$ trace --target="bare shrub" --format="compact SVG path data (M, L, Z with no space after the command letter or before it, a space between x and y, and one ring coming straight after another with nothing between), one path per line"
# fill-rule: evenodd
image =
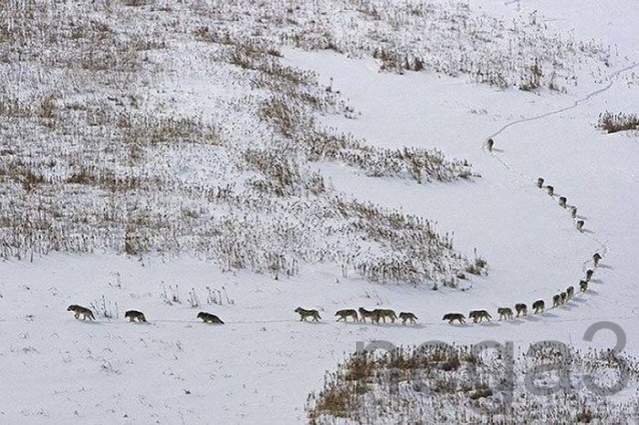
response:
M609 133L614 133L622 131L635 130L639 130L639 114L623 113L614 113L606 111L606 112L600 114L597 127Z
M487 412L501 423L539 423L546 422L587 423L605 417L608 422L624 422L627 412L638 408L638 402L596 396L581 387L572 386L549 394L536 394L521 384L521 376L527 373L532 366L558 361L557 352L544 348L513 358L514 382L507 382L504 373L504 356L499 352L483 351L477 356L469 346L444 346L440 344L423 347L399 347L387 352L355 352L339 364L336 371L325 373L323 389L308 396L306 407L309 423L316 424L361 423L480 423L485 421ZM618 373L622 366L616 361L610 360L611 354L606 350L570 351L570 380L602 368ZM639 377L635 368L630 379L634 385ZM637 359L625 358L630 364L637 365ZM546 374L539 382L555 379Z
M544 75L540 61L536 59L533 64L525 68L523 75L521 76L521 80L519 85L519 89L523 91L532 91L540 87L542 83L542 79Z

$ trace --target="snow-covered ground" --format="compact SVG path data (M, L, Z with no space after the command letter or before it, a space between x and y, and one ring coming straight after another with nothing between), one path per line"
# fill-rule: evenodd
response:
M284 47L282 63L317 72L321 83L342 95L358 114L355 119L326 113L319 124L365 139L370 145L385 148L419 147L440 149L448 158L467 159L481 178L445 183L418 184L415 180L367 176L365 171L334 162L311 162L339 193L437 221L437 231L451 235L458 251L472 258L474 248L489 263L488 274L462 281L459 289L372 284L351 271L345 276L336 264L302 264L296 276L257 274L245 270L222 272L216 262L182 256L127 256L107 253L36 256L32 262L11 260L0 263L0 365L2 372L1 423L113 423L292 424L305 422L307 394L322 388L325 374L362 342L382 340L401 345L440 340L457 344L472 344L489 339L501 342L513 341L519 351L541 340L557 340L578 348L610 348L617 342L612 332L599 332L591 343L583 340L584 331L598 321L611 321L623 327L627 338L624 354L639 357L636 268L639 234L636 213L639 209L639 147L637 134L606 134L595 128L599 114L607 110L637 113L639 104L636 8L631 0L618 0L604 9L593 2L529 0L510 2L469 1L469 5L507 22L514 16L535 13L551 30L566 31L574 37L612 45L613 65L608 69L578 69L580 83L563 94L545 89L533 92L476 85L462 75L456 78L428 72L379 73L379 63L371 58L353 58L327 51L311 53ZM586 293L577 292L573 301L545 313L511 321L452 327L440 319L444 313L487 308L496 320L496 308L543 298L549 306L553 295L579 283L597 251L604 256ZM151 102L175 102L167 110L181 109L185 115L216 114L216 98L235 95L201 78L184 81L175 76L147 90ZM336 309L380 306L417 313L418 326L335 323ZM94 323L76 321L66 309L69 304L105 307L111 318L100 316ZM578 232L568 211L558 206L558 197L564 195L585 222L585 231ZM323 320L319 323L299 323L295 307L318 308ZM201 310L221 316L224 326L204 325L194 317ZM122 318L127 309L139 309L147 315L148 324L129 323ZM534 186L539 176L555 187L554 198ZM162 295L178 285L180 303L167 303ZM636 386L616 395L620 400L637 399ZM189 306L190 291L198 296L200 307ZM488 137L496 142L492 153L484 147ZM188 175L193 165L180 163L180 171ZM208 288L215 291L215 302L207 302Z

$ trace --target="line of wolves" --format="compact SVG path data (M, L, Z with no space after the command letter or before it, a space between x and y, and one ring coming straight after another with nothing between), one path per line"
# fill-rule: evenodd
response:
M379 323L381 319L386 324L386 317L393 323L400 318L405 325L407 321L414 325L418 319L414 313L401 311L398 317L392 309L378 309L370 310L360 307L357 311L353 309L346 309L338 310L334 315L338 317L337 321L346 321L350 317L355 322L365 322L370 317L371 323ZM66 311L73 311L76 319L82 316L82 320L95 320L92 310L82 306L73 304L68 307ZM553 308L564 304L574 297L574 286L569 286L565 291L553 296ZM318 322L322 318L317 310L297 307L294 311L300 315L300 321L305 321L309 317ZM490 321L493 317L485 310L472 310L468 316L475 323L482 322L484 318ZM206 323L225 324L218 316L207 312L199 312L197 318ZM124 317L132 321L147 322L145 315L141 312L136 310L127 310ZM441 320L446 320L451 324L455 321L465 324L465 316L460 313L446 313ZM513 319L514 313L510 307L501 307L497 309L499 320L506 319ZM594 269L588 269L584 280L579 281L580 291L586 292L590 281L594 273ZM545 301L541 299L531 304L535 314L545 311ZM526 304L519 303L515 305L516 317L527 315L528 309ZM603 257L596 252L593 256L593 262L596 268Z
M77 320L81 315L83 320L95 320L92 310L88 308L74 304L68 307L66 311L72 311ZM224 324L224 322L216 315L206 312L199 312L196 318L200 319L205 323ZM129 310L125 312L124 318L128 318L132 322L136 321L146 323L147 321L144 313L136 310Z
M387 317L393 324L399 317L404 325L408 321L413 324L416 323L417 317L412 312L401 312L398 317L392 309L380 309L370 310L360 307L357 311L353 309L345 309L339 310L334 314L338 317L337 321L343 320L346 321L350 317L355 322L366 322L367 317L371 319L371 323L379 323L381 319L385 324ZM528 308L526 304L522 303L515 304L516 317L510 307L500 307L496 310L499 315L499 320L506 319L506 320L521 316L526 316L528 313ZM569 286L566 290L553 296L553 308L561 306L572 299L574 295L574 286ZM300 315L300 321L305 321L309 317L316 321L320 321L321 317L317 309L305 309L301 307L297 307L294 311ZM485 319L489 321L493 318L486 310L472 310L468 316L475 323L481 322ZM442 320L446 320L451 324L456 320L460 323L465 323L466 317L460 313L448 313L444 315ZM586 278L579 282L580 290L585 293L588 289L588 285L595 271L589 268L586 272ZM543 312L546 306L544 299L540 299L533 302L532 307L535 314ZM602 258L598 252L592 256L595 267L597 267L599 262Z
M577 207L572 205L570 207L567 203L567 198L564 196L560 196L558 202L561 207L570 210L571 216L575 221L575 226L579 231L583 231L585 221L581 219L577 220ZM539 177L536 184L538 188L542 189L545 188L547 192L551 197L555 197L554 186L550 185L545 185L545 178ZM486 142L487 151L492 152L494 145L494 140L490 137Z
M385 324L387 318L393 323L400 318L403 324L409 322L414 325L418 319L416 315L410 312L400 312L398 316L393 309L380 309L368 310L362 307L357 310L353 309L346 309L338 310L334 315L338 317L337 321L341 320L346 321L349 317L353 319L353 322L366 322L366 319L370 318L371 322L379 324L381 319ZM319 321L321 318L317 309L305 309L298 306L294 311L300 315L300 321L305 321L309 317L313 319L313 321Z
M515 306L516 316L514 316L512 308L506 307L501 307L496 310L499 315L499 320L506 319L513 319L513 317L526 316L528 312L528 308L526 304L518 302ZM566 290L553 296L553 308L561 306L572 299L574 295L574 286L569 286ZM489 320L493 317L485 310L474 310L469 313L469 317L475 323L481 322L485 319ZM460 323L465 323L465 316L460 313L449 313L444 315L442 320L447 320L451 325L455 320ZM587 269L585 280L580 280L579 285L582 292L588 291L588 285L594 273L594 269ZM542 313L545 309L545 302L542 298L531 304L535 314ZM599 253L595 253L592 258L595 268L602 258Z
M558 203L562 208L570 210L571 217L575 220L575 226L579 231L583 231L585 221L581 219L577 220L577 207L573 205L568 206L567 202L567 198L564 196L560 196ZM547 192L551 197L555 197L554 187L550 185L544 185L545 181L543 177L539 177L537 181L537 187L541 189L545 188Z

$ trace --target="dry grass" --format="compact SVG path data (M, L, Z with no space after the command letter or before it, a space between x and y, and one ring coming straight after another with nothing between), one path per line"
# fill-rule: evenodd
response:
M599 119L597 127L609 133L614 133L622 131L639 130L639 114L623 113L614 113L606 111L607 112L599 114Z
M354 117L354 112L338 94L320 85L315 74L282 63L278 29L258 30L239 10L263 13L236 3L220 9L201 7L195 2L167 7L156 2L112 2L108 7L94 3L74 4L73 14L64 4L51 1L0 4L0 19L15 23L0 30L0 77L8 83L0 87L0 114L4 119L0 138L1 166L0 257L28 259L54 251L83 252L110 250L135 255L156 252L171 257L185 252L217 259L223 269L244 268L275 276L297 274L300 262L328 261L340 265L344 273L358 273L375 282L456 285L456 274L471 264L428 221L343 198L334 192L319 172L310 170L309 161L336 160L366 170L370 176L390 175L424 182L473 177L469 163L447 160L438 152L418 149L380 150L350 136L319 128L314 115L319 112ZM165 80L188 73L218 84L225 96L214 95L215 110L205 115L189 112L175 97L153 93L166 91ZM283 11L282 24L296 26L290 16L302 10ZM361 244L375 248L359 255Z
M550 362L554 365L562 359L558 352L548 348L529 351L514 358L514 382L509 383L505 374L504 357L493 351L474 353L472 347L436 345L425 347L400 347L391 352L361 352L353 354L340 364L336 372L326 373L324 386L320 392L309 394L307 406L309 424L376 423L382 424L403 423L484 423L488 417L491 423L507 424L524 423L587 423L594 421L611 423L624 420L629 412L636 412L639 407L636 397L627 403L590 394L577 384L548 395L536 395L524 387L523 378L526 371ZM601 376L607 372L619 373L619 366L605 350L583 352L569 349L569 358L564 360L571 379L578 382L585 373ZM557 379L551 372L537 378L536 385L554 386ZM632 366L630 385L637 386L637 360L626 359Z

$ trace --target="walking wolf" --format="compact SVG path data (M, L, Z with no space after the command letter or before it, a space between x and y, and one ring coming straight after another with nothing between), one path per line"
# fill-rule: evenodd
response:
M353 318L354 322L358 321L358 315L356 310L352 309L343 309L336 312L335 316L339 316L340 317L336 320L338 321L342 320L347 321L348 316L349 317Z
M300 321L306 321L306 318L309 317L313 318L313 321L319 321L321 318L318 311L314 309L308 310L304 309L300 307L297 307L294 311L300 315Z
M517 313L516 317L520 317L519 316L521 313L523 317L527 315L527 308L526 304L522 303L519 303L515 305L515 308Z
M140 322L146 322L146 320L145 316L142 312L135 310L130 310L125 312L125 318L129 318L131 322L135 321L137 319L139 323Z
M534 308L534 313L536 314L540 312L540 311L543 312L545 308L545 304L544 300L536 300L532 305L533 310Z
M382 319L385 324L387 316L391 321L393 324L397 318L396 314L393 310L389 309L376 309L374 310L373 311L373 319L375 323L379 323L379 320Z
M200 312L197 316L197 318L201 319L205 323L225 324L224 323L218 316L205 312Z
M593 256L593 261L595 266L598 266L599 261L603 258L602 257L599 253L595 253Z
M408 321L413 324L416 323L417 318L416 315L411 312L400 312L399 317L401 320L402 318L402 324L404 324Z
M372 310L368 310L362 307L359 308L360 317L359 321L362 322L360 321L366 322L366 318L371 318L371 323L374 319L374 314Z
M91 310L85 307L84 307L77 305L70 305L67 309L67 311L72 311L76 314L74 315L76 319L79 319L79 316L82 315L84 320L87 318L91 319L89 320L94 320L95 318Z
M561 305L561 298L560 294L558 294L553 296L553 308L557 307Z
M499 320L502 320L502 318L511 319L513 318L513 312L511 308L505 307L500 307L502 308L498 308L497 311L500 317Z
M448 320L450 325L451 324L456 320L461 324L465 323L465 317L463 314L459 313L448 313L444 315L442 320Z
M485 318L490 321L492 317L486 310L474 310L469 313L469 318L472 318L474 323L481 322Z

